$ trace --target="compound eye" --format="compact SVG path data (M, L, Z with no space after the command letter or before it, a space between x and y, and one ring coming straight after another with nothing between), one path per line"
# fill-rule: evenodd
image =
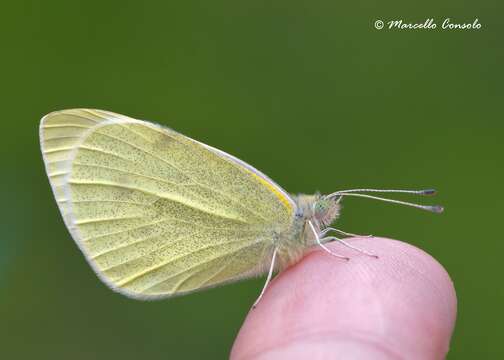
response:
M322 202L317 202L315 205L315 206L314 210L316 214L319 214L327 210L327 204Z

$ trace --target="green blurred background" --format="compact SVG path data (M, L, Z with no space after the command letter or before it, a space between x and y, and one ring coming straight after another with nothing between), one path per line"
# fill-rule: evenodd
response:
M429 252L445 266L454 281L459 298L459 314L449 359L502 358L503 288L502 189L503 177L503 2L426 1L416 4L401 2L269 1L85 1L12 1L3 3L0 27L1 110L0 145L1 179L0 202L0 357L20 359L88 359L93 358L126 359L226 358L242 321L264 282L261 278L161 302L136 302L114 293L100 283L69 236L50 191L39 150L38 125L41 116L53 110L77 107L101 108L165 124L189 136L227 151L264 171L290 192L325 192L354 187L414 188L437 187L441 195L435 200L448 208L442 216L360 199L347 199L340 227L352 232L375 234L405 240ZM470 23L477 17L483 28L478 31L409 31L375 30L373 24L376 19L421 22L432 16L440 24L445 17Z

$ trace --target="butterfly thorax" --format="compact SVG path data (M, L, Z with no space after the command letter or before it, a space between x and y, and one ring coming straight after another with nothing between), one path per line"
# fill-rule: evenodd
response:
M299 261L309 248L316 244L316 236L308 225L310 220L318 233L336 220L339 215L340 206L335 200L325 198L319 194L311 195L300 194L292 196L297 206L297 210L291 228L280 236L278 249L280 269L283 269Z

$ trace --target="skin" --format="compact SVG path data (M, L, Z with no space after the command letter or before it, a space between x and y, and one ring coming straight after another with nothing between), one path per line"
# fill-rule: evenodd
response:
M271 283L264 296L256 308L250 311L236 339L231 354L231 360L256 359L418 359L443 359L448 351L451 335L455 324L457 303L454 287L447 273L437 261L421 250L403 242L381 238L354 238L349 240L351 244L379 255L379 260L355 252L336 243L327 244L332 251L351 257L350 262L340 261L317 247L298 263L279 274Z

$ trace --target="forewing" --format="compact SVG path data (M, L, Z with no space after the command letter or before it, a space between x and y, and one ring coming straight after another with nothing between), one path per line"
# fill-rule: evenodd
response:
M255 173L204 145L166 128L111 113L92 110L70 110L47 115L41 123L41 141L48 174L60 209L73 237L97 273L108 285L122 293L137 298L163 297L188 292L251 275L261 271L265 259L272 253L272 235L290 226L294 209L290 199L277 190L275 185Z

